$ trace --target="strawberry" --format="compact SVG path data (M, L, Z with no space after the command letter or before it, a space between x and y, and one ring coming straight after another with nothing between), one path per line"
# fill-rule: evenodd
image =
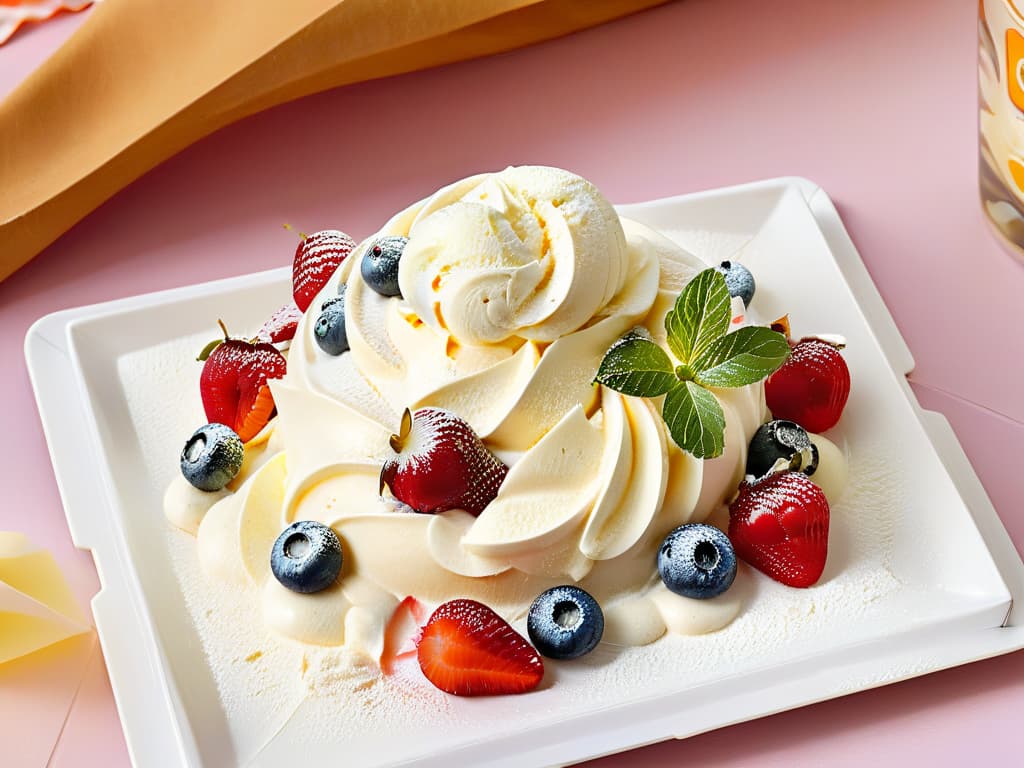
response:
M293 298L298 308L303 314L337 268L357 245L349 235L337 230L323 230L304 237L297 247L293 263Z
M468 423L449 411L436 408L424 408L411 415L408 408L403 415L400 434L391 436L390 444L396 455L385 462L382 469L380 491L387 485L395 497L418 512L432 514L454 509L461 509L477 516L495 498L509 468L490 452Z
M258 341L268 343L279 343L292 340L296 333L298 322L303 314L293 302L282 307L273 314L264 324L256 336Z
M774 418L794 421L808 431L818 433L828 430L838 422L848 398L850 389L850 372L839 350L843 345L819 338L805 338L794 345L791 341L792 353L786 362L765 381L765 392L767 404Z
M455 599L441 605L431 616L417 645L417 656L421 670L431 683L441 690L454 695L473 696L523 693L535 689L544 675L544 665L537 651L502 618L487 606L469 599Z
M730 504L729 537L739 557L779 582L794 587L809 587L819 579L823 571L827 555L829 520L829 505L821 489L800 472L785 471L771 474L758 481L741 483L738 497Z
M284 377L286 370L286 359L272 344L230 338L222 322L225 338L206 357L200 380L201 396L207 420L212 423L220 423L232 428L244 442L251 440L268 422L273 415L275 407L267 380Z
M425 606L412 596L407 596L397 606L386 626L384 634L384 645L380 659L381 671L388 675L393 674L398 661L416 654L416 642L420 629L427 617Z

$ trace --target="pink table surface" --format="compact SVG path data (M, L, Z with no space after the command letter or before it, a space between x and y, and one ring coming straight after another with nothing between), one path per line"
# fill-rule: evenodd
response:
M981 220L976 191L976 3L927 0L832 2L813 0L686 0L605 27L519 52L320 94L252 117L196 144L120 193L0 286L0 392L4 405L0 446L0 529L20 529L57 554L84 604L99 586L90 557L71 546L22 357L22 338L33 320L54 310L283 265L291 260L295 237L280 227L286 221L308 231L336 225L360 238L374 230L391 212L456 177L509 164L542 163L568 167L594 180L613 201L630 202L781 175L803 175L822 185L833 199L918 363L911 380L923 404L948 416L1019 549L1024 548L1021 462L1024 356L1017 305L1024 292L1024 268L1002 253ZM869 754L876 762L943 765L988 761L1019 762L1018 713L1024 699L1024 654L1014 654L768 718L595 761L594 766L748 766L859 765ZM30 766L128 765L128 758L98 646L85 643L74 678L52 688L0 687L0 735L7 765ZM67 16L20 34L0 50L0 96L8 92L86 18Z

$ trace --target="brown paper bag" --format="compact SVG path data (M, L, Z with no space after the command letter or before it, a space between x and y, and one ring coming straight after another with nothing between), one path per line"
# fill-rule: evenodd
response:
M0 281L16 270L67 229L131 181L196 140L240 118L285 101L325 89L503 51L596 25L666 0L286 0L106 0L59 51L0 104Z

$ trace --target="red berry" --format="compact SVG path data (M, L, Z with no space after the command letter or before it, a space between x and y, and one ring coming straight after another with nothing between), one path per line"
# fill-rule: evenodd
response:
M787 471L772 474L757 482L741 484L739 495L730 506L729 537L739 557L779 582L794 587L808 587L817 582L823 572L827 555L829 520L829 505L821 489L800 472Z
M305 312L315 297L338 267L357 245L349 235L337 230L323 230L305 237L297 247L293 263L293 297L296 305L301 312Z
M811 432L820 433L836 425L841 415L850 391L850 373L845 361L836 346L823 340L811 338L802 340L793 347L791 357L765 381L766 402L774 418L793 421Z
M417 647L417 656L423 674L438 688L453 695L472 696L522 693L535 689L544 675L544 665L537 651L503 619L487 606L473 600L457 599L443 604L433 613L423 631Z
M228 338L214 349L206 360L200 378L201 396L207 420L212 423L220 423L232 428L244 442L251 440L269 421L276 410L267 380L284 377L286 370L286 359L276 348L267 343L253 343L245 340Z
M381 491L386 483L396 498L421 513L438 513L457 508L477 516L495 498L509 468L490 452L468 423L447 410L424 407L411 416L408 409L403 416L401 433L391 437L391 445L397 454L385 462L381 475Z
M292 340L296 333L298 322L303 314L293 302L282 307L273 314L264 324L257 335L257 340L266 343L279 343Z

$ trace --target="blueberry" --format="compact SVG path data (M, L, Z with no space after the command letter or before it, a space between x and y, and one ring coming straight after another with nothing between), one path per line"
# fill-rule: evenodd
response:
M283 531L273 545L270 561L272 573L282 585L294 592L311 593L322 591L334 583L342 568L343 556L340 541L333 529L318 522L305 520L293 523Z
M345 303L344 290L339 296L324 302L314 328L314 336L319 347L329 355L336 356L341 354L349 349L345 320Z
M530 639L541 654L552 659L573 659L589 653L600 642L604 629L604 618L602 610L596 600L587 592L577 586L565 585L549 589L536 598L529 610L527 628Z
M762 425L756 432L751 441L748 452L746 467L746 474L761 477L768 473L780 458L788 462L788 469L803 472L808 476L813 475L817 467L819 458L817 447L813 445L807 432L795 422L784 420L774 420Z
M363 256L360 268L363 279L374 291L385 296L402 296L398 280L400 259L409 238L401 236L382 236L372 242Z
M658 570L663 582L670 591L689 598L706 599L715 597L725 592L733 583L737 568L737 561L731 542L725 533L710 525L697 523L680 526L667 535L658 553Z
M224 424L210 423L196 430L186 443L181 453L180 462L181 472L189 483L201 490L211 492L221 489L236 476L240 470L244 455L243 443L237 434Z
M746 267L741 264L727 260L722 262L716 269L724 276L730 296L742 298L745 307L749 305L754 295L755 289L755 282L752 274Z

